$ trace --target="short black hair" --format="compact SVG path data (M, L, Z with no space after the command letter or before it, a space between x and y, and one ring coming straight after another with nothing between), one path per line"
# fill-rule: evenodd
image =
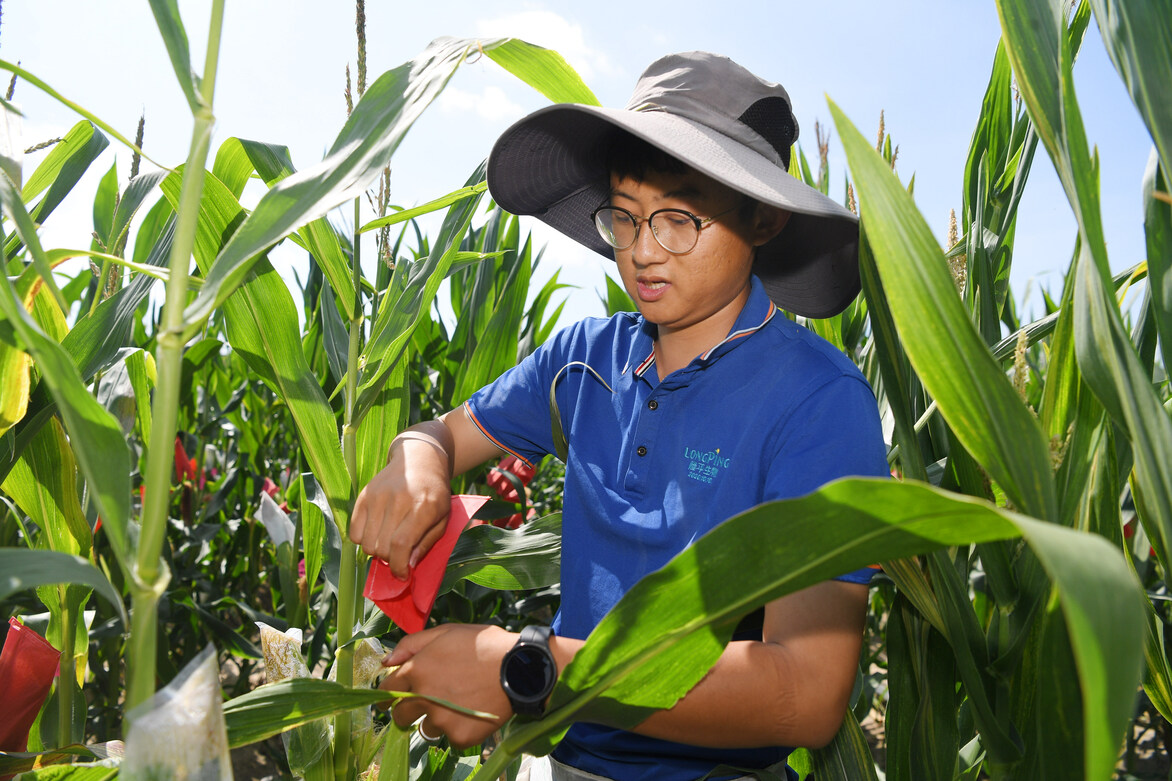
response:
M610 134L607 140L605 155L606 169L610 175L642 181L651 173L683 175L693 170L691 166L644 140L628 132L618 131Z
M606 171L610 175L642 182L651 174L684 175L695 170L692 166L637 136L628 132L615 130L605 141L603 157ZM737 210L738 217L745 222L752 221L758 201L742 193L742 201Z

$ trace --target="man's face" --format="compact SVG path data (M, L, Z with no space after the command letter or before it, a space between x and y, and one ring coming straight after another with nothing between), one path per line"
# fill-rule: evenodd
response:
M685 331L713 345L725 337L747 299L755 246L772 237L780 229L761 225L776 216L761 206L754 217L747 221L738 207L743 199L739 193L697 172L666 174L650 172L642 181L612 175L610 204L630 211L641 225L634 245L614 252L624 287L646 319L659 327L659 337ZM657 242L648 223L641 221L659 209L682 209L704 220L715 215L721 215L701 229L695 248L684 254L671 254Z

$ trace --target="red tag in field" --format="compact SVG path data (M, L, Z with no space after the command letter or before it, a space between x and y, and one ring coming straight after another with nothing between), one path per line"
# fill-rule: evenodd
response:
M397 579L391 572L387 563L380 559L372 559L363 594L371 600L400 627L410 634L424 627L438 594L448 562L460 533L468 524L471 517L489 498L481 496L455 495L451 497L451 505L444 534L421 559L405 581Z

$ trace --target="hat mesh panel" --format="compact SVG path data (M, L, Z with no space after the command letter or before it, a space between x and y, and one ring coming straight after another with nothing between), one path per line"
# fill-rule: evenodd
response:
M788 170L791 148L796 139L797 131L789 106L785 100L777 95L758 99L737 118L767 141L779 154L784 166Z

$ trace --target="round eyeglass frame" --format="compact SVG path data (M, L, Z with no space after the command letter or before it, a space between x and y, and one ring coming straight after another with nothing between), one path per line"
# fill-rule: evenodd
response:
M608 245L617 250L625 250L635 245L643 223L650 224L652 234L659 245L666 251L674 255L681 255L692 251L698 242L702 230L717 219L738 209L742 204L738 204L709 218L701 218L694 214L683 209L667 208L656 210L647 217L639 217L623 207L608 205L600 206L592 212L591 218L599 234ZM691 220L695 228L691 245L686 249L674 249L665 245L655 227L654 221L657 216L664 213L681 215ZM617 244L614 235L600 222L599 215L606 211L620 212L629 216L635 225L632 241L624 245Z

